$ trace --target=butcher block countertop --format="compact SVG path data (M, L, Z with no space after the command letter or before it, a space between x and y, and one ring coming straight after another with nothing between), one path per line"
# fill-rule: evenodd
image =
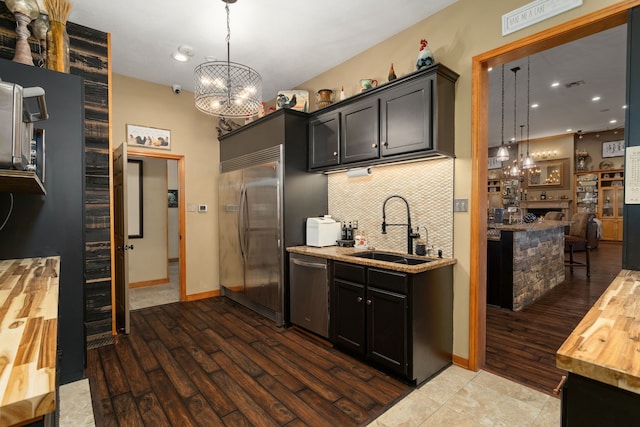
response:
M59 278L60 257L48 257L10 260L0 260L0 426L13 425L38 418L55 410L56 358Z
M640 394L640 271L622 270L605 291L556 353L556 365L561 369L626 390Z
M423 256L411 255L404 253L383 250L377 251L415 258L422 258L431 260L422 264L414 265L410 265L378 260L349 256L360 252L364 252L368 250L356 249L352 247L342 247L334 246L324 247L296 246L294 247L288 247L287 250L289 252L318 257L346 262L373 267L383 268L413 274L420 273L426 271L436 269L444 266L456 264L457 260L452 258L435 258Z

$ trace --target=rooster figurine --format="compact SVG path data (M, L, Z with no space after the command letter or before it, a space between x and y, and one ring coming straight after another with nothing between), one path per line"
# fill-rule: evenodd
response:
M420 42L420 51L417 60L416 65L416 69L419 70L423 69L435 63L434 55L427 45L427 40L423 39Z
M393 63L391 63L391 65L388 76L388 80L391 81L397 78L394 68Z
M291 99L290 99L286 96L283 94L278 94L277 98L276 103L279 108L292 108L296 106L297 100L296 94L292 95Z

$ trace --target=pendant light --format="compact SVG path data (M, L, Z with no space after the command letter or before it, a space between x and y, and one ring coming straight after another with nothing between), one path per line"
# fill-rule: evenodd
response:
M520 69L520 67L515 67L510 69L514 74L514 114L513 129L514 127L513 136L513 141L515 142L519 152L519 146L517 142L516 134L517 112L517 73ZM510 170L509 175L512 177L518 177L520 174L520 170L518 166L518 161L517 156L513 163L513 165Z
M524 169L531 169L535 167L535 163L531 157L529 153L530 131L530 55L527 59L527 120L527 146L526 157L523 162L522 167Z
M230 61L230 29L229 4L238 0L222 0L225 4L227 20L227 61L210 61L197 66L194 71L195 83L195 104L197 109L209 115L230 118L242 118L257 115L262 104L262 79L259 73L248 66Z
M504 144L504 63L501 68L501 145L497 153L496 160L501 162L509 160L509 155L508 148Z

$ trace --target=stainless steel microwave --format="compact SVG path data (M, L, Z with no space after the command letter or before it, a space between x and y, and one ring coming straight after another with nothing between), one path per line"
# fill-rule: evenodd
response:
M0 81L0 168L32 171L36 172L42 181L44 181L45 158L44 153L44 138L38 138L34 137L33 123L48 119L45 97L45 91L40 87L34 87L24 88L18 84Z

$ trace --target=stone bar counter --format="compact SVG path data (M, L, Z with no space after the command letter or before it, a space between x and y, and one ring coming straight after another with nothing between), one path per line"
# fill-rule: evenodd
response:
M51 417L55 411L56 389L56 360L59 276L60 257L9 260L0 260L0 426L24 425L33 422L41 421L43 417Z
M487 303L518 311L535 300L565 280L564 259L564 227L570 223L562 221L542 221L531 223L502 225L500 224L490 228L488 232L487 259Z
M640 271L622 270L583 318L556 353L556 366L570 372L562 390L562 426L640 426Z

